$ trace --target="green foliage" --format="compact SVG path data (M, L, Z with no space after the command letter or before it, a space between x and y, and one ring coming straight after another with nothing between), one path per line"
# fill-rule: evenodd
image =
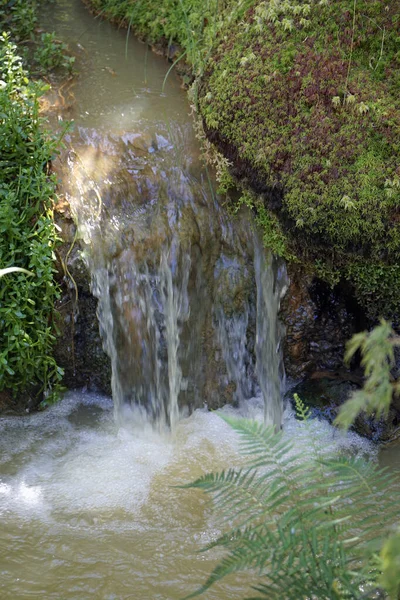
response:
M380 583L388 592L391 598L397 600L400 594L400 532L399 532L388 539L383 546L380 554L381 564L380 563L381 571Z
M222 416L240 434L241 448L247 464L242 468L205 475L186 487L202 490L212 496L217 510L228 531L205 549L219 547L224 549L225 555L202 587L186 598L196 597L226 575L245 569L252 569L259 582L253 586L253 599L299 600L309 598L328 599L358 599L375 597L378 580L390 592L394 587L392 554L398 561L397 546L394 541L388 543L391 520L400 518L399 508L393 500L390 475L372 463L353 457L326 457L318 447L318 439L311 444L308 455L297 456L291 443L281 433L252 421L232 419ZM371 549L383 545L382 555L387 562L382 578L376 567L377 560ZM299 408L307 428L307 410L298 399Z
M357 296L366 308L369 317L376 320L382 313L390 315L395 314L399 309L400 269L400 264L386 264L381 260L377 263L367 260L361 261L358 259L351 264L344 267L344 277L353 284Z
M35 29L37 21L37 16L38 0L0 0L0 22L5 30L12 31L14 39L19 42L29 39L33 39Z
M398 217L400 166L399 124L400 103L398 35L400 15L393 5L375 1L357 0L354 14L354 0L292 2L287 0L253 1L243 18L226 21L216 41L199 90L199 111L204 120L209 136L244 175L248 184L264 191L264 204L262 212L256 207L265 226L266 240L276 243L271 234L271 223L279 236L284 235L287 252L308 263L324 263L330 281L343 278L353 282L359 299L373 313L392 313L400 308L396 284L392 277L400 257L400 233ZM360 263L369 263L371 277L361 279Z
M256 221L260 226L263 236L263 242L266 248L271 249L275 255L280 256L285 259L295 261L296 257L290 252L288 245L288 241L283 231L278 219L274 214L267 210L263 203L261 198L256 196L248 191L243 191L242 195L236 203L236 212L243 204L255 211L255 215Z
M360 412L364 411L369 414L373 414L376 418L387 417L394 393L399 395L400 389L399 383L391 381L391 370L395 361L394 350L396 346L400 346L400 339L394 332L388 322L382 320L380 325L376 327L370 332L362 332L355 335L348 343L345 358L349 363L359 349L363 355L361 363L364 368L366 380L362 389L353 393L352 397L341 406L336 422L337 425L348 429L354 421Z
M0 390L11 389L16 393L28 391L37 395L44 393L48 395L56 388L63 373L52 358L52 347L55 339L52 318L54 305L59 293L54 280L54 250L57 238L52 215L52 200L55 190L55 180L48 175L48 164L56 151L56 140L48 139L42 132L38 98L42 92L40 86L29 82L21 60L16 54L16 48L7 35L3 33L0 39L0 265L3 271L0 287L0 324L1 336L0 359ZM24 272L6 274L9 267L30 271L35 277L27 277Z
M65 70L71 74L76 57L69 55L67 45L57 40L54 33L40 33L36 31L37 21L37 13L42 0L0 0L0 23L2 31L8 31L14 41L19 43L19 54L30 63L31 69L40 73L55 69Z
M34 61L38 64L41 70L45 71L61 68L66 70L71 73L73 68L75 57L68 55L68 48L66 44L57 40L55 34L56 33L42 33L36 49L33 56Z

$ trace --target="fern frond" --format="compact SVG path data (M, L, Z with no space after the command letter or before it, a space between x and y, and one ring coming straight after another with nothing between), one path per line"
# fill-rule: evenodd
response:
M306 422L310 419L311 415L311 411L309 407L306 406L297 393L294 393L293 396L295 403L296 410L296 414L298 419L304 422Z
M348 429L360 412L364 411L378 418L387 416L394 393L398 393L398 387L396 383L392 383L390 374L394 361L394 348L400 344L400 340L395 334L390 324L382 319L380 325L369 332L358 333L348 342L345 359L348 363L359 349L363 355L361 363L365 371L366 379L363 389L355 392L349 400L343 404L335 421L338 426Z
M293 536L292 534L289 544L278 544L279 551L275 555L267 575L263 577L263 583L253 588L262 595L248 600L257 600L261 598L295 600L302 598L314 598L331 600L335 598L358 598L360 594L358 587L361 581L361 577L355 577L348 572L348 558L334 531L321 538L318 531L314 527L306 531L301 529Z
M398 599L400 592L400 531L389 538L383 546L380 554L381 564L380 563L381 571L380 582L388 592L391 599L396 600Z
M282 433L250 421L224 418L239 434L246 459L251 462L243 469L205 475L186 487L197 488L211 495L229 529L218 539L208 545L207 549L218 547L224 548L226 555L214 570L204 585L187 598L198 596L228 574L245 569L253 569L263 581L254 588L260 598L295 600L310 598L326 599L367 598L359 590L372 579L370 558L372 545L379 549L389 532L389 524L400 517L395 492L391 493L392 479L388 472L358 458L339 456L325 459L317 449L312 457L295 455L292 444L286 441Z
M232 535L223 537L223 545L230 547L230 551L228 555L224 557L212 572L205 583L197 590L183 599L186 600L202 594L214 584L229 574L243 570L253 568L259 571L263 569L270 557L272 552L274 540L267 528L262 528L263 532L262 535L259 530L251 528L246 528L243 532L237 531ZM221 544L217 543L212 546L220 545Z
M287 455L293 448L293 443L284 439L280 431L276 432L274 426L270 426L266 427L262 424L252 420L244 419L236 419L223 414L218 415L233 428L240 436L240 445L243 456L252 456L252 468L258 468L254 465L258 462L256 459L257 455L261 460L263 465L273 464L280 455Z

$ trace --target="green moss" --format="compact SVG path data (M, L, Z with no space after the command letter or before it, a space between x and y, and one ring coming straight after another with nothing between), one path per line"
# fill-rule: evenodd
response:
M367 308L368 315L375 320L379 315L383 306L388 314L398 313L399 307L400 271L400 265L388 265L384 263L370 263L365 262L354 263L347 266L345 275L347 279L353 283L357 296Z
M275 255L279 256L287 260L296 261L296 257L290 251L287 237L284 233L277 217L272 213L266 209L259 197L247 190L242 193L239 199L236 203L236 210L239 210L243 204L256 212L256 221L260 227L263 234L263 240L265 247L271 249Z
M353 283L363 302L383 312L399 310L400 302L389 290L395 283L396 262L400 259L400 233L398 217L400 202L400 157L399 14L393 6L380 2L359 0L353 13L354 2L350 0L295 2L272 0L265 2L254 0L244 19L223 29L208 65L200 89L199 104L209 136L246 172L250 184L264 187L264 207L258 210L259 220L265 224L266 240L270 240L272 217L265 219L266 211L279 220L278 231L286 237L286 248L305 262L312 264L332 282L344 277ZM360 263L370 275L361 285ZM276 190L280 191L280 202L276 202ZM385 293L380 293L383 276ZM249 164L253 175L248 176Z

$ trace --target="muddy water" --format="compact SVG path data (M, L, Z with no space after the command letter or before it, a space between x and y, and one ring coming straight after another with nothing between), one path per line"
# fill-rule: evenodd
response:
M116 428L111 400L83 393L70 393L61 403L42 414L0 420L0 516L2 527L0 542L0 597L5 600L32 598L62 600L107 599L177 600L202 583L219 558L219 553L198 554L198 550L221 533L217 519L201 493L171 487L190 481L206 471L240 464L236 435L217 414L199 410L179 422L174 432L155 432L139 412L127 413L124 427ZM342 448L370 452L368 445L355 436L339 437L327 423L312 422L312 431L305 433L292 416L287 415L284 427L286 436L296 440L296 452L306 453L310 446L309 435L317 435L320 447L329 452ZM244 576L229 579L205 594L203 598L219 600L238 599L248 593L251 577ZM247 412L226 408L233 414L263 418L263 402L253 400L247 404Z
M72 54L76 56L77 75L73 80L71 88L78 102L71 109L71 116L80 126L102 128L108 131L120 132L130 130L133 125L139 121L189 123L187 99L178 77L172 72L163 86L168 66L165 60L151 52L146 45L140 42L123 30L118 31L116 27L91 15L80 0L58 0L46 8L41 18L41 25L49 31L55 31L58 38L67 43ZM65 85L62 95L67 99L70 85Z

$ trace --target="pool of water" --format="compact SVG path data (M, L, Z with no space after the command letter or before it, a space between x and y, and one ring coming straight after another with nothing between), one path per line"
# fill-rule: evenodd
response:
M178 600L203 583L221 555L218 550L203 554L198 551L222 532L210 502L201 492L173 487L192 481L206 472L239 465L241 461L236 434L216 413L200 410L180 420L173 433L152 427L141 412L128 410L123 428L115 425L111 399L82 392L71 392L57 405L40 414L0 419L0 516L2 527L0 542L1 599L32 598L74 600L91 598L112 600L135 599ZM295 452L306 453L310 446L309 435L317 435L320 446L330 452L344 449L369 454L373 449L368 443L355 436L343 436L325 423L314 421L306 432L291 414L286 413L284 434L295 441ZM246 596L252 580L249 575L229 578L206 593L205 599L231 600ZM242 410L225 408L230 414L263 418L262 401L253 399Z

